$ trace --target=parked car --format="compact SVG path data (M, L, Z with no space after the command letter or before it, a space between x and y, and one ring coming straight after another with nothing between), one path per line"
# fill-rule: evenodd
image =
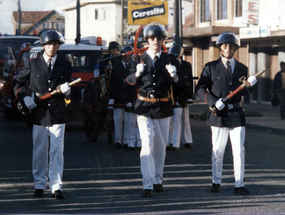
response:
M19 53L21 48L24 43L29 43L31 44L40 39L36 36L15 35L10 35L12 36L0 36L0 103L3 104L3 89L5 81L5 77L6 78L10 75L11 69L14 65L14 64L19 57ZM7 60L5 62L6 65L4 65L4 59L10 58Z
M32 47L33 47L30 43L26 42L26 43L22 44L22 47L19 52L18 57L17 59L15 55L14 56L15 52L9 47L8 48L8 55L5 55L4 62L4 67L3 86L2 90L3 94L4 114L7 118L9 116L15 118L15 119L19 119L23 117L23 114L19 112L18 107L18 102L15 97L12 87L12 83L13 79L24 66L28 64L29 56L29 52Z

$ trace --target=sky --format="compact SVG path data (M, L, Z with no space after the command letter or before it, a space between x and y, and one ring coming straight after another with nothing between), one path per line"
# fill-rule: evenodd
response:
M65 6L64 5L77 1L75 0L20 0L20 6L22 11L44 11L55 10L61 14L64 15L64 11L61 9ZM2 34L12 34L13 32L12 19L12 15L13 11L18 11L18 0L0 0L0 30Z

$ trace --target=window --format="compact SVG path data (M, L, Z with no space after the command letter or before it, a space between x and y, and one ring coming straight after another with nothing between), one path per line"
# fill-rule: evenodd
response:
M235 0L235 17L241 17L242 15L242 6L243 0Z
M102 20L106 21L110 21L110 8L102 8Z
M78 51L72 50L67 51L65 50L59 50L58 53L59 56L68 60L71 62L73 72L93 72L93 70L97 62L97 60L101 58L102 52L97 50L92 51L82 50Z
M95 9L95 20L98 20L99 18L99 13L98 9Z
M45 23L43 23L43 29L47 28L47 24Z
M200 12L201 10L200 18L200 22L206 22L210 21L210 9L209 0L201 0L200 3Z
M227 19L227 0L217 0L217 20L226 19Z

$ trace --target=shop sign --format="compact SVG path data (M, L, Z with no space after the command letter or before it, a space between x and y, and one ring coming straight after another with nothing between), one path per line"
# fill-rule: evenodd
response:
M259 0L243 0L243 4L242 19L244 24L251 24L258 25L259 23Z
M164 25L168 25L169 9L168 1L128 1L128 24L131 25L146 25L152 22L158 22Z

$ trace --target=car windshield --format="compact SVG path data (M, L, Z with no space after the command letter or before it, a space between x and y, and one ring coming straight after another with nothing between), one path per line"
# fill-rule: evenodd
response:
M77 51L71 51L59 50L58 53L59 56L63 58L65 58L71 62L73 72L88 72L93 71L94 68L97 62L97 60L101 58L102 52L98 50L99 51L89 51L85 50Z
M0 59L4 59L5 54L8 54L8 47L12 48L13 51L14 49L16 56L16 60L18 57L19 51L24 43L29 42L32 44L39 39L35 38L16 38L6 38L4 39L0 39Z

